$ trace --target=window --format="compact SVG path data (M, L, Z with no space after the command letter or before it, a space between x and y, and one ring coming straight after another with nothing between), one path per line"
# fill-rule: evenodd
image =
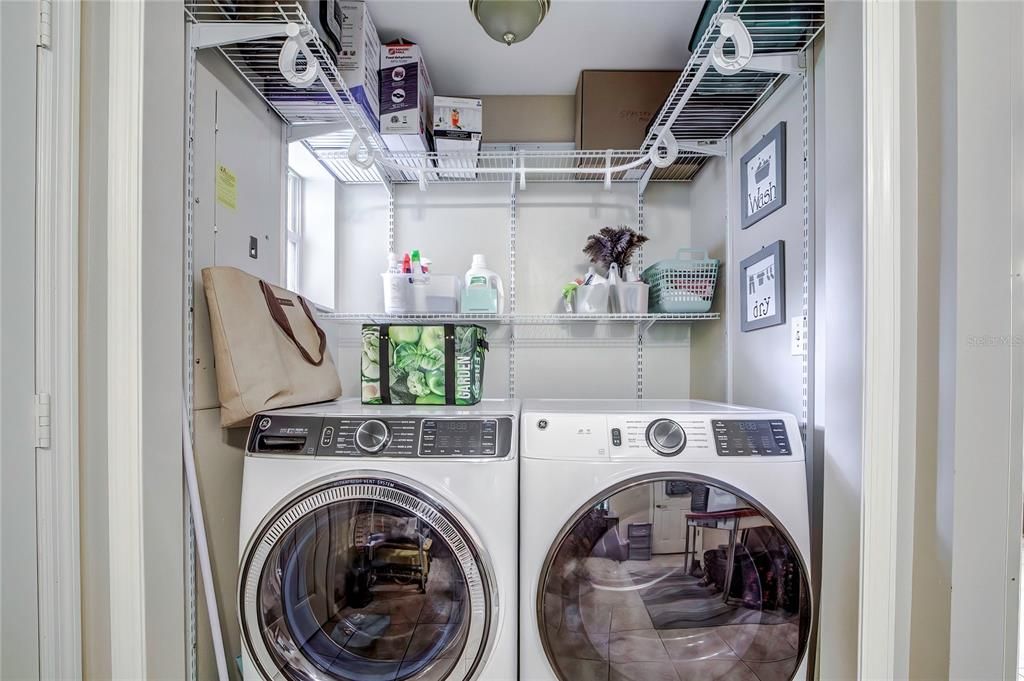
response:
M303 213L303 178L289 167L287 175L286 235L286 286L289 290L298 291L299 287L302 256L301 250L302 244L302 235L304 218Z

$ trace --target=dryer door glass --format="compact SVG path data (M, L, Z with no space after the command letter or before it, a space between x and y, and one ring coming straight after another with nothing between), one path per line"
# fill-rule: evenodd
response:
M266 678L371 681L414 679L418 681L460 680L469 677L479 664L489 638L490 584L479 552L455 517L420 491L391 480L349 479L318 487L289 502L268 520L248 547L242 566L241 602L243 637L251 663L260 668Z
M628 482L577 513L558 536L542 572L537 605L543 644L552 667L562 681L685 681L692 679L763 681L794 678L807 649L811 618L810 587L803 559L787 532L753 500L716 482L678 476Z

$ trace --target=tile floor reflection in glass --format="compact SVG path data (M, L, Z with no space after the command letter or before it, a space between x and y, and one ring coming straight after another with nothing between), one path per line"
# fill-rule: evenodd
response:
M698 485L683 486L656 480L616 493L586 512L562 540L553 557L541 588L542 635L554 667L563 681L771 681L791 679L800 662L809 629L808 588L802 566L784 534L740 497L709 494ZM709 496L716 501L708 509Z

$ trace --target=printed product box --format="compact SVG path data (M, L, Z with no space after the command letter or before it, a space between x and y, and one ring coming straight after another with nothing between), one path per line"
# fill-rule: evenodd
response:
M380 105L379 109L380 131L389 148L396 151L429 151L431 145L430 130L433 102L433 90L421 50L416 44L401 39L382 45L380 55Z
M365 2L349 0L335 0L342 14L341 29L341 47L338 58L339 73L349 89L353 97L363 110L371 123L375 128L379 127L379 107L380 91L378 66L380 61L381 46L378 34Z
M482 99L435 96L433 103L433 132L435 148L438 153L474 154L479 151L482 134ZM464 168L477 166L476 157L470 159L461 158L452 161L438 160L438 168ZM475 177L475 173L469 172L460 173L438 173L442 177Z

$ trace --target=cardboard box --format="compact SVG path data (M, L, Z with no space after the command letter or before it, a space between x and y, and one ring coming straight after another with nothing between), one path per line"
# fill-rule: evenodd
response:
M437 152L474 152L479 150L482 133L483 104L481 99L435 96L433 104L433 134Z
M433 103L433 90L420 47L415 44L401 39L382 45L380 56L380 131L389 147L394 150L408 149L412 146L430 148L430 127ZM412 136L414 140L405 140L400 144L390 136Z
M481 99L435 96L433 106L433 134L435 149L439 154L448 153L474 154L479 151L482 133L483 104ZM467 168L467 162L461 158L457 161L438 160L438 168ZM476 173L468 172L439 174L443 177L475 177ZM476 168L477 162L475 157L469 162L468 167Z
M340 74L348 87L354 99L363 110L374 127L379 129L379 67L381 48L379 37L365 2L349 0L335 0L342 14L341 29L341 47L338 57L338 66Z
M648 123L658 112L680 76L679 71L604 71L589 70L581 72L576 91L576 125L575 140L576 148L582 150L623 150L638 149L644 140Z

